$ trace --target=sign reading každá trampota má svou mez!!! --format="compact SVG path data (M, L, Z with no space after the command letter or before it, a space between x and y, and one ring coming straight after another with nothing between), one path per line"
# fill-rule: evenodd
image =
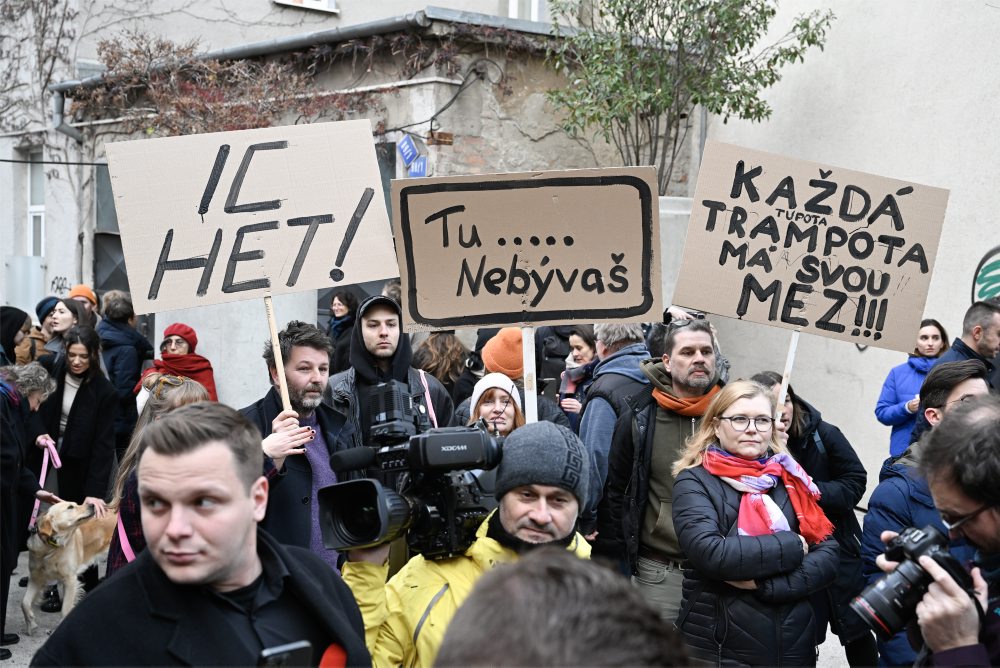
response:
M110 143L106 147L129 284L137 313L147 313L382 279L396 275L395 255L369 120L361 120Z
M397 239L406 326L409 330L577 322L658 320L661 314L659 244L655 168L645 167L410 179L392 182L394 231Z
M911 351L923 312L949 195L946 190L710 141L701 165L674 303L722 315L900 351Z

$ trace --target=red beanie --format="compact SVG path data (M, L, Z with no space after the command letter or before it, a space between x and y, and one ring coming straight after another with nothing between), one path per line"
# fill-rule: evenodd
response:
M163 334L165 338L172 336L178 336L186 341L190 348L189 352L194 354L198 341L195 330L183 323L173 323L165 329Z
M522 336L521 329L514 327L501 328L497 334L486 343L481 352L482 358L487 371L501 373L513 380L517 380L523 376L523 357Z

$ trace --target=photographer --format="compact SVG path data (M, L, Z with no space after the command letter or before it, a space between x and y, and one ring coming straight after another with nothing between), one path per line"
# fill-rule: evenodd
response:
M560 545L582 558L588 558L591 550L585 539L575 531L580 506L586 501L590 462L580 441L569 429L543 421L518 428L506 439L496 477L496 493L500 506L480 525L475 542L460 556L436 560L415 556L386 584L388 545L350 551L343 569L343 578L352 590L364 617L366 640L375 665L432 665L452 617L483 573L498 564L515 560L519 554L541 545Z
M916 608L918 630L934 666L983 666L1000 664L1000 490L996 484L1000 479L1000 399L994 396L983 396L961 402L945 415L939 425L924 438L919 466L929 482L931 494L951 537L964 536L978 551L971 571L975 600L940 566L927 555L919 557L919 564L934 580ZM881 556L878 560L879 567L890 573L899 565ZM895 532L885 531L880 538L886 543L896 536Z

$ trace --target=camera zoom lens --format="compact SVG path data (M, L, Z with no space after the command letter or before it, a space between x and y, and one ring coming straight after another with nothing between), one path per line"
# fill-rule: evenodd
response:
M915 614L915 608L926 592L932 578L915 562L907 560L900 563L896 570L871 584L851 602L850 607L874 630L881 640L887 640L905 627Z
M342 529L352 542L359 544L367 543L377 538L380 527L380 522L378 508L373 504L364 504L352 509L344 511L340 518Z

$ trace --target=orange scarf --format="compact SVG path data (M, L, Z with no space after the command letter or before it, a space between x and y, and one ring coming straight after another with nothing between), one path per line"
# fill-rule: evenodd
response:
M720 387L716 384L704 395L694 398L681 398L673 396L658 388L653 389L653 396L660 407L688 417L701 417L705 412L714 395L720 391Z

